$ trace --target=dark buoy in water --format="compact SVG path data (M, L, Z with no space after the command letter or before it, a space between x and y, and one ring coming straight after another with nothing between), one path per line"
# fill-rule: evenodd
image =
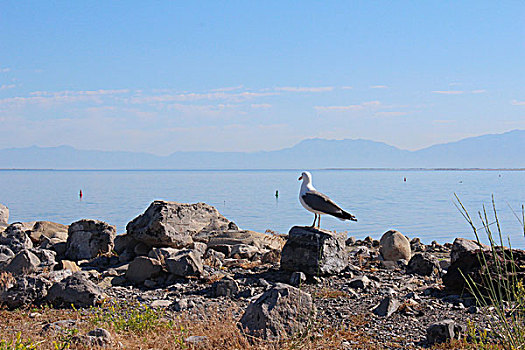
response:
M81 189L79 193L79 198L82 199L83 195L83 193Z
M276 199L277 198L279 197L279 193L278 190L276 190L275 195Z
M407 180L405 176L404 178L404 182L408 181Z

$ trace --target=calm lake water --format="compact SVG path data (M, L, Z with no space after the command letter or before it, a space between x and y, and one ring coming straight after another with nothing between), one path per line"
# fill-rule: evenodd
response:
M10 222L44 220L68 224L83 218L99 219L116 226L119 233L123 233L128 222L143 212L154 199L183 202L205 202L214 206L224 215L242 228L263 232L268 229L285 234L294 225L312 225L313 215L302 208L298 200L300 171L71 171L8 170L0 172L0 202L10 208ZM441 243L448 242L459 236L470 238L474 237L470 227L453 204L455 192L473 216L484 206L491 207L491 194L495 197L502 228L514 247L525 248L524 230L511 209L521 216L521 206L525 201L525 171L414 171L354 170L312 170L314 187L325 193L358 218L358 223L342 222L332 217L322 216L321 228L346 232L360 239L368 235L378 239L387 229L396 229L410 237L419 237L426 243L436 240ZM79 189L83 190L83 199L79 200ZM275 190L279 190L279 198L275 197Z

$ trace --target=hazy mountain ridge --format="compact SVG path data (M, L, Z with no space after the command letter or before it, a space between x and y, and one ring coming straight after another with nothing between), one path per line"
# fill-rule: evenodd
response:
M26 169L274 169L357 168L443 167L452 168L525 168L525 130L515 130L500 134L492 134L468 138L453 142L435 145L416 151L403 150L385 143L361 139L349 140L306 139L291 147L275 151L245 152L176 152L168 156L157 156L149 153L114 151L79 150L70 146L13 148L0 150L0 168L5 169L17 168Z

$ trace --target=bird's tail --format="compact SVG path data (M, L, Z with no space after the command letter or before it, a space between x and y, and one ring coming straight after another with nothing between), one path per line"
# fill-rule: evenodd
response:
M338 213L334 215L336 217L340 219L341 220L349 220L358 222L355 216L343 210L342 209L341 213Z

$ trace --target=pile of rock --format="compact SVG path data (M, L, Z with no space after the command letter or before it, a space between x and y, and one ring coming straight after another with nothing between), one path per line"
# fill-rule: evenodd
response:
M160 285L173 282L176 278L193 278L206 277L214 273L223 266L239 266L253 264L262 264L278 257L284 241L278 237L251 231L240 230L237 225L223 216L213 207L204 203L189 204L161 201L154 201L144 213L136 218L127 225L127 234L116 237L115 250L122 264L130 263L125 275L128 281L149 286Z
M363 314L375 321L367 324L366 329L379 339L389 336L406 337L403 346L414 346L416 340L425 345L456 338L464 333L464 326L466 318L484 319L473 299L466 296L464 280L459 271L477 278L480 268L478 255L488 248L469 240L456 239L453 244L424 244L417 238L410 240L399 231L389 230L378 240L368 237L362 240L315 228L294 226L286 238L240 229L211 206L204 203L188 204L155 200L144 213L128 223L125 234L117 235L115 227L101 221L84 219L67 226L49 222L7 223L9 211L0 205L0 278L0 303L10 309L46 303L61 307L88 307L108 298L145 301L152 307L163 307L177 313L183 310L194 310L198 316L206 304L225 309L229 305L235 305L240 326L250 335L276 340L304 331L315 320L352 328L351 316ZM525 267L525 253L516 251L519 263Z

